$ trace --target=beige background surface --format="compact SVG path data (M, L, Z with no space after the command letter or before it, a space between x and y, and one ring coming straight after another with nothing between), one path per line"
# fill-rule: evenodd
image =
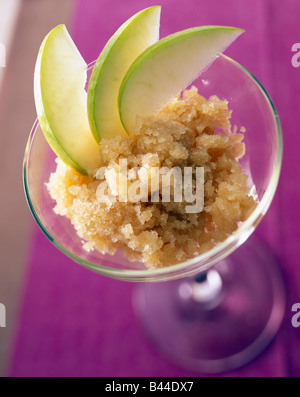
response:
M38 50L43 38L54 25L68 22L73 0L22 0L20 9L7 53L7 60L0 89L0 179L1 183L0 206L0 250L1 254L0 271L0 302L6 305L6 328L0 328L0 375L4 375L16 323L15 318L23 282L26 276L26 270L25 265L30 235L31 216L24 197L22 182L22 160L26 142L35 117L33 93L33 71Z

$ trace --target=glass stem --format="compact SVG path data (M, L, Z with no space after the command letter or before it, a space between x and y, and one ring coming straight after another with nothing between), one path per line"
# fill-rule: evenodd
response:
M209 270L201 273L189 279L183 281L179 287L179 294L181 299L186 303L193 304L206 310L210 310L215 308L221 303L223 295L223 284L222 279L218 271L214 269Z

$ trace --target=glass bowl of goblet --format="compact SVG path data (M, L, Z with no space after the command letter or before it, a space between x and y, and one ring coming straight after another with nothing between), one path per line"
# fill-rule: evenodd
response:
M278 331L284 314L285 302L284 288L277 262L270 250L257 239L248 239L264 216L273 198L279 178L282 155L282 135L277 113L267 93L255 77L242 66L225 55L221 55L214 62L193 84L204 97L215 95L228 101L228 106L232 111L231 124L246 128L245 138L246 152L240 162L259 203L246 221L240 224L236 231L224 241L205 253L181 263L152 270L146 268L141 262L130 262L119 252L112 256L95 251L88 253L82 248L82 242L68 219L55 214L53 210L55 204L48 194L45 184L56 167L55 156L44 137L38 121L35 122L29 137L24 156L23 176L26 199L33 216L42 231L56 247L75 262L101 275L125 281L139 282L133 297L133 304L150 338L171 359L179 365L197 371L214 373L229 370L245 364L262 352ZM95 62L87 66L90 75Z

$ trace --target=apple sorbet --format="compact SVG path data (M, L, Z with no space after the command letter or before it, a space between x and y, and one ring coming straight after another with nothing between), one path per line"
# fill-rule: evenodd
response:
M51 196L56 202L54 212L69 218L79 236L84 240L83 246L86 251L96 249L103 253L113 254L117 250L122 250L124 255L131 260L141 260L149 269L172 265L194 257L210 249L224 240L237 229L239 222L244 222L256 206L256 202L250 194L247 177L238 161L245 151L242 132L232 131L230 122L231 112L226 101L213 96L207 99L199 95L195 87L184 91L182 97L172 100L158 115L138 119L132 137L119 136L103 139L100 144L101 160L100 168L104 166L110 169L119 170L119 159L127 159L128 171L137 167L149 168L154 167L204 168L204 205L202 211L197 213L186 213L186 201L154 202L142 200L135 202L123 202L118 195L124 190L124 186L109 193L117 199L100 203L97 197L97 188L106 178L109 187L109 174L102 175L102 180L82 175L58 159L56 171L51 174L47 187ZM139 174L138 178L149 178L148 174ZM117 184L122 184L122 178L117 178Z

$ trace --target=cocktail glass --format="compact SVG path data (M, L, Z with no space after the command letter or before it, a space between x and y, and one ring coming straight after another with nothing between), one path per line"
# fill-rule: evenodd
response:
M246 154L240 161L245 173L247 173L251 192L258 199L258 205L246 221L240 224L237 230L224 241L202 255L172 266L149 270L141 263L129 261L119 252L112 256L102 254L96 251L88 253L82 249L82 243L70 221L65 217L56 215L53 210L55 204L48 194L45 184L56 167L55 158L42 133L37 120L30 134L25 153L23 172L25 194L32 214L42 231L55 246L74 261L99 274L126 281L143 282L137 286L133 298L133 304L149 335L165 354L180 365L197 371L214 373L232 369L245 364L261 353L274 337L281 323L285 307L285 297L282 279L276 260L268 248L257 239L251 238L245 243L267 211L275 192L280 172L282 153L282 140L280 124L276 111L267 93L258 81L245 68L226 56L222 55L192 84L197 86L200 94L206 97L214 95L227 100L232 111L232 125L246 128L245 138ZM89 75L95 62L88 66Z

